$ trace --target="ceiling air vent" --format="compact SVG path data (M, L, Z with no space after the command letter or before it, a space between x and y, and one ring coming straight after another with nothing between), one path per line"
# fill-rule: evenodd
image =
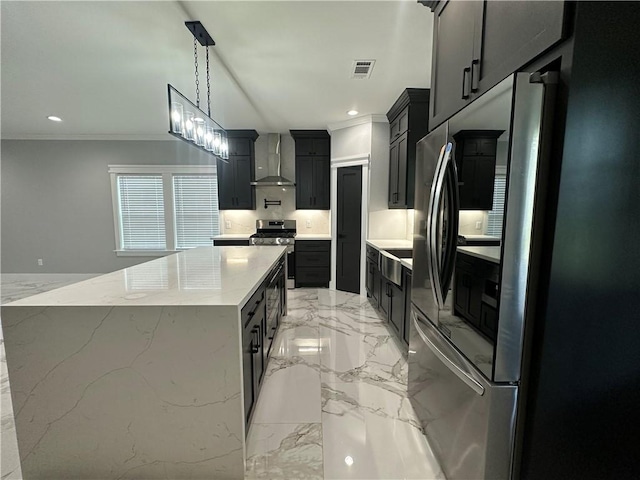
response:
M375 61L376 60L354 60L351 73L351 78L358 79L366 79L370 78L371 74Z

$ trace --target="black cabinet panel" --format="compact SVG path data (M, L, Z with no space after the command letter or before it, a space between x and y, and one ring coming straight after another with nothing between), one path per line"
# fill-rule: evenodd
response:
M404 318L404 324L402 334L402 338L404 342L408 347L409 342L411 327L411 298L412 276L412 272L404 268L404 274L403 272L404 280L405 301Z
M414 202L414 188L416 143L428 132L429 98L429 89L410 88L404 90L387 114L390 124L390 143L388 197L388 208L413 208Z
M310 287L315 286L324 287L328 287L331 275L330 267L331 263L330 251L332 242L320 240L318 241L306 240L295 242L295 283L297 287Z
M247 240L228 240L214 239L213 241L213 245L216 246L249 246L251 241Z
M482 54L482 63L479 74L479 92L484 92L558 42L563 38L563 29L565 2L557 1L486 1L483 19Z
M404 324L404 290L393 283L389 281L390 308L389 309L389 324L391 325L399 339L402 339Z
M330 206L330 140L327 131L314 131L290 130L295 141L296 163L296 209L317 209L328 210Z
M435 10L432 61L433 81L432 79L430 127L435 128L477 97L563 39L565 35L564 22L566 2L530 1L456 1L442 1Z
M461 210L492 210L493 206L497 144L497 139L504 132L500 130L461 130L453 136L455 143L455 157L458 175Z
M219 210L238 209L255 209L255 188L249 184L255 178L254 155L254 142L258 135L254 130L242 130L238 131L230 130L228 134L229 150L229 158L227 162L217 160L218 193Z
M471 65L474 54L474 47L478 42L479 33L477 29L481 21L483 2L475 1L455 1L449 0L440 5L434 14L434 33L432 63L432 70L433 74L430 106L431 114L429 121L432 129L444 121L467 104L471 95Z

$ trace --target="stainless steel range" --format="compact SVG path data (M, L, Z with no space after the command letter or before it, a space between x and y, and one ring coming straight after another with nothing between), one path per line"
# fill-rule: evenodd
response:
M291 289L295 288L295 258L294 251L296 231L296 220L256 220L256 233L250 236L250 241L251 245L264 245L287 246L287 288Z

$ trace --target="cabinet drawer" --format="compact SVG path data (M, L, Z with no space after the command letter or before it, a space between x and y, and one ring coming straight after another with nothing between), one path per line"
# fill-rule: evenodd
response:
M330 252L326 251L320 252L296 252L296 263L297 267L330 267Z
M377 265L378 263L379 254L378 250L373 247L369 246L367 246L367 251L366 249L367 254L367 258L369 259Z
M246 327L251 320L254 316L264 298L265 289L261 286L252 296L242 309L241 314L243 328Z
M297 268L295 280L297 286L324 286L330 282L330 267L326 266L327 267L313 267Z
M299 251L300 252L320 252L324 251L328 252L330 251L331 243L329 240L319 240L315 241L309 240L305 240L303 241L295 241L295 251L297 255Z

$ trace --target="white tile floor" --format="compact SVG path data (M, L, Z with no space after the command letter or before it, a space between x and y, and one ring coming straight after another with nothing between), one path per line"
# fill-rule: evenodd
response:
M247 448L247 479L440 479L444 477L417 423L406 393L407 366L400 350L385 326L367 300L356 295L324 289L298 289L289 292L289 314L283 321L276 339L250 429ZM21 478L3 345L0 334L2 397L2 452L0 474L1 480ZM50 277L48 282L3 277L3 303L80 280Z
M285 317L279 331L249 432L248 447L247 478L290 479L439 479L444 477L419 427L406 394L407 367L400 350L385 326L367 300L352 294L321 289L300 289L289 292L289 315Z

